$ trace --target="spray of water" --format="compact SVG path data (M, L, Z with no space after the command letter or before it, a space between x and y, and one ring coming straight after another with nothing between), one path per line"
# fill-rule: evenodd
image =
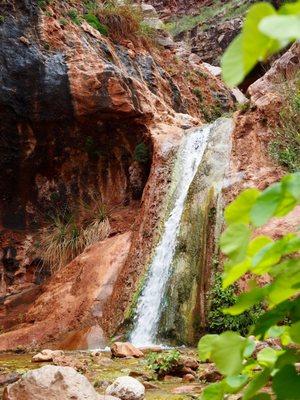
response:
M172 262L175 250L177 236L186 198L191 184L194 178L202 159L204 153L211 128L211 125L195 130L187 136L181 146L175 168L177 171L176 187L174 193L174 204L169 216L165 223L161 239L157 247L151 264L149 268L148 276L137 306L134 328L131 335L130 340L135 346L147 346L155 344L157 329L157 325L160 318L162 305L165 293L166 286L170 275Z

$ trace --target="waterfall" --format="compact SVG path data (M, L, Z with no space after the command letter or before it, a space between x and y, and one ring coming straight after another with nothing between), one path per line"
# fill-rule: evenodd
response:
M137 346L145 346L155 344L158 323L160 318L163 301L167 283L170 276L173 256L175 251L177 237L186 198L191 184L196 174L206 148L212 125L207 125L192 131L186 137L180 147L175 167L176 175L173 197L173 207L165 223L160 241L157 247L151 264L149 270L145 285L137 305L135 322L133 330L131 334L130 341Z

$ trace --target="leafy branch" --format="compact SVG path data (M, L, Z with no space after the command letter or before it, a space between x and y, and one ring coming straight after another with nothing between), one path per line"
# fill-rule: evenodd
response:
M242 392L242 400L268 400L275 397L279 400L293 400L300 399L300 376L295 366L300 360L299 346L300 342L300 239L299 232L289 233L277 240L264 235L254 237L255 229L264 225L272 218L281 218L291 212L300 202L300 172L285 177L262 192L253 188L243 192L226 208L225 217L228 226L221 238L221 249L227 257L224 269L223 284L224 289L246 274L258 277L268 274L271 282L261 287L257 285L255 279L250 282L249 290L239 296L235 305L224 310L226 314L237 315L264 301L266 311L259 317L251 332L257 339L278 338L281 343L281 351L267 346L254 357L256 343L253 337L243 337L233 332L225 332L220 335L206 335L199 342L199 356L202 361L209 359L215 363L219 371L224 375L224 379L207 387L202 393L201 400L221 400L228 394ZM267 392L263 389L268 386Z
M278 52L296 39L300 39L300 1L284 4L277 12L271 4L265 2L261 2L253 5L249 10L246 16L242 31L232 42L224 54L221 61L222 71L224 81L230 86L236 86L241 83L247 74L253 69L257 62L266 60L270 56Z

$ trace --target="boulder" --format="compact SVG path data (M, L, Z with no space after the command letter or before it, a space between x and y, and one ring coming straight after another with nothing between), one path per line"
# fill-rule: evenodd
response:
M139 358L144 356L143 352L138 349L128 342L115 342L111 347L111 349L112 357L121 358L128 357L132 357Z
M145 396L145 389L144 385L137 380L131 377L127 376L123 376L116 379L106 390L106 394L119 397L122 400L143 400Z
M28 372L18 381L6 387L3 396L3 400L45 400L43 399L52 400L62 399L67 400L98 400L111 399L99 395L87 379L82 375L76 372L73 368L67 367L61 367L49 365L44 366L44 367Z
M62 356L64 354L63 351L59 350L53 350L55 351L47 349L43 350L39 353L33 356L32 361L33 362L51 362L55 359L54 358Z

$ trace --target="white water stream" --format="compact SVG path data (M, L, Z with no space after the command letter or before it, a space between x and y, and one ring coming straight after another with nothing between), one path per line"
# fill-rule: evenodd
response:
M176 185L174 193L174 204L169 216L165 223L161 239L157 247L150 267L145 285L137 305L134 327L130 339L131 343L137 346L147 346L155 344L157 329L157 325L160 318L162 305L165 293L166 286L171 272L171 267L176 245L176 241L186 198L191 184L194 178L202 159L207 143L209 135L211 129L211 125L192 131L184 140L183 144L181 145L175 167L177 171L177 176Z

